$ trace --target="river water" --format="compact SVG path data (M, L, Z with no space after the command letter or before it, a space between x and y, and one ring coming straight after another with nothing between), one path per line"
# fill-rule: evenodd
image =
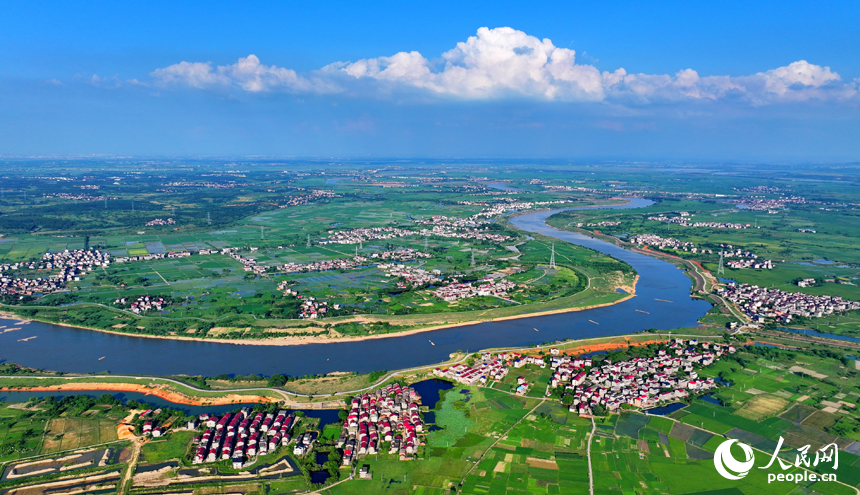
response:
M629 263L640 275L636 297L617 305L584 311L470 325L398 337L351 342L286 346L242 345L223 343L156 339L105 333L34 322L22 326L20 330L0 334L0 361L56 371L88 373L106 371L116 374L149 375L187 374L213 376L223 373L271 375L277 373L296 376L344 371L367 372L379 370L394 370L443 362L454 351L474 351L494 347L522 347L550 341L623 334L653 328L664 330L697 325L697 320L711 308L710 303L690 298L691 282L684 273L668 262L629 251L609 243L578 234L557 230L545 224L546 217L576 207L525 214L512 219L512 224L522 230L542 234L591 248ZM649 200L633 199L629 204L606 208L639 208L651 204ZM17 321L0 319L0 326L15 327Z

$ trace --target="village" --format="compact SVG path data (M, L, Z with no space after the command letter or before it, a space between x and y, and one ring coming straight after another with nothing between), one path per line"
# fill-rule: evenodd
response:
M16 295L20 297L52 293L65 290L67 282L80 280L81 276L97 267L107 268L111 262L110 255L106 252L91 249L87 250L66 250L56 253L45 253L39 262L5 263L0 266L0 295ZM58 270L58 272L44 277L32 278L8 276L4 273L19 270L34 270L45 271Z
M471 282L465 283L458 282L457 279L451 279L450 283L433 291L434 295L448 302L453 302L459 299L464 299L482 296L490 296L502 298L507 298L507 293L518 285L508 280L486 278L474 283Z
M860 310L860 301L847 301L838 296L825 296L788 292L747 284L739 284L731 282L724 287L717 288L716 292L738 306L750 317L757 322L764 322L775 319L787 323L796 317L819 318L836 313L854 310Z
M342 197L342 195L334 193L330 191L322 190L314 190L310 192L311 193L292 196L287 199L286 203L279 205L280 209L306 205L323 198L329 199Z
M668 217L664 215L652 216L648 217L648 220L662 222L671 223L686 227L692 227L699 228L701 227L723 229L747 229L751 227L750 224L745 224L726 222L691 222L690 217L694 216L688 214L674 217Z
M389 454L399 455L400 460L410 460L415 459L419 445L424 445L418 435L424 431L419 409L421 398L412 388L395 383L381 388L373 392L354 397L351 402L349 412L335 446L343 449L342 463L348 466L361 456L379 453L383 442L389 443Z
M691 242L686 242L671 238L666 238L653 234L643 234L630 237L630 242L639 245L640 247L649 246L661 249L670 249L687 251L694 253L698 252L698 248Z
M106 199L105 196L96 196L88 194L82 193L51 193L44 196L46 198L55 198L71 200L78 201L102 201Z
M480 356L480 360L471 365L461 364L433 370L435 375L467 386L492 386L503 381L511 370L531 366L551 369L552 375L545 392L545 397L550 397L555 389L561 388L562 402L569 405L569 410L583 415L593 415L597 406L608 412L617 412L624 406L645 409L708 391L718 386L713 378L699 378L696 368L710 365L725 354L737 352L733 346L679 339L674 339L667 348L658 350L656 356L615 362L608 359L596 367L590 357L565 355L557 348L551 348L548 356L534 354L524 355L518 352L485 353ZM516 395L526 395L534 385L523 376L518 376L514 385Z
M171 218L163 219L157 218L150 221L146 222L145 226L161 226L174 225L177 223Z
M432 255L412 248L401 248L396 250L388 250L380 252L375 252L365 256L361 255L357 255L351 259L339 259L325 260L308 263L296 263L292 262L278 265L277 271L287 273L295 273L318 272L334 270L351 270L359 268L364 268L365 264L379 261L380 260L403 261L410 261L425 258L432 258Z
M115 300L114 304L128 309L132 312L136 314L149 311L162 311L166 306L168 302L163 297L146 295L148 296L140 296L131 301L126 297L119 298Z

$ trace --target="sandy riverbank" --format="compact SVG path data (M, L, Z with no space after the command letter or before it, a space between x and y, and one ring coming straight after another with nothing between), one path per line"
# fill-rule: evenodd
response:
M209 398L188 396L179 392L167 389L165 385L151 385L124 383L87 383L68 383L50 386L28 387L1 387L0 391L43 391L47 392L64 391L83 391L96 390L110 392L132 392L156 396L173 403L194 406L207 406L228 405L240 403L263 403L280 402L274 398L254 395L227 394L222 396Z

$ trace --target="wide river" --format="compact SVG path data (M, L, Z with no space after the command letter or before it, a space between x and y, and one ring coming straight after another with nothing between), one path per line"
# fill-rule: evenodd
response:
M524 231L538 233L594 249L629 263L640 274L636 297L616 305L584 311L504 321L489 322L398 337L351 342L286 346L242 345L223 343L158 339L119 335L35 322L22 326L21 330L0 334L0 361L56 371L154 375L187 374L213 376L224 373L269 375L279 373L295 376L343 371L368 372L378 370L393 370L431 364L447 360L450 353L460 350L471 351L494 347L517 347L558 340L623 334L653 328L662 330L695 326L698 319L710 309L710 303L690 298L691 280L671 263L632 252L609 243L578 234L557 230L545 224L546 218L557 212L579 208L567 208L526 214L512 218L513 225ZM649 200L633 199L630 203L609 208L639 208L651 204ZM0 326L14 327L17 321L0 319Z

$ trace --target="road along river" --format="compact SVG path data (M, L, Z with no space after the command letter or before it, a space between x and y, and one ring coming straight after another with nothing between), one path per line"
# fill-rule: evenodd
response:
M496 347L522 347L549 341L626 334L652 328L663 330L697 325L697 320L710 309L711 304L690 297L691 280L671 263L621 248L613 244L574 233L557 230L545 224L545 220L554 213L578 208L568 208L524 214L511 219L511 223L521 230L541 234L594 249L629 263L640 274L635 297L616 305L583 311L469 325L397 337L361 341L289 346L248 345L135 337L34 322L20 326L21 330L0 334L0 361L56 371L88 373L106 371L117 374L138 375L163 375L184 374L213 376L224 373L269 375L279 373L295 376L343 371L368 372L378 370L393 370L444 362L454 351L473 351ZM630 203L606 208L639 208L651 204L649 200L633 199ZM17 321L0 319L0 326L15 327Z

